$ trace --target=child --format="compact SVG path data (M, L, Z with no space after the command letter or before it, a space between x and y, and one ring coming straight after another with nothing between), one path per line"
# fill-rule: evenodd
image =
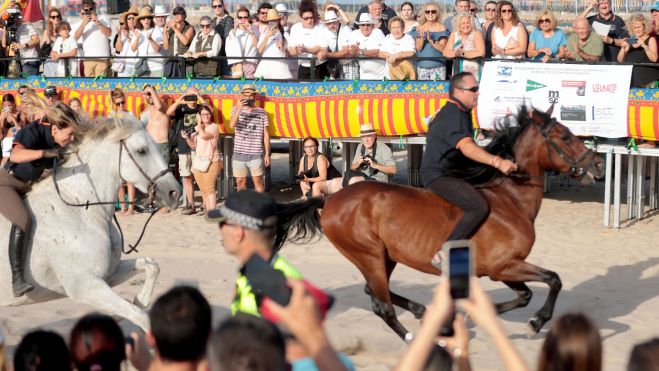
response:
M51 58L56 61L59 61L57 68L56 77L67 77L66 73L65 64L68 63L69 67L69 76L78 76L77 60L61 59L64 58L69 58L77 56L77 43L74 37L70 35L71 27L68 22L62 22L57 26L58 37L52 47Z

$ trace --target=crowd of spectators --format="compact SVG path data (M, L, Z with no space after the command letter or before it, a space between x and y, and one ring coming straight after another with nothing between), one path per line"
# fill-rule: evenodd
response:
M624 19L613 13L610 0L594 0L568 25L559 25L555 13L549 8L536 13L532 24L524 24L514 4L509 1L490 1L480 4L474 0L456 0L451 14L442 14L440 3L428 2L418 6L408 1L394 9L381 0L371 0L352 19L337 5L327 1L320 9L314 0L302 0L295 14L284 4L261 3L254 14L241 5L230 15L223 0L212 0L213 15L202 15L192 25L183 6L175 6L170 14L163 6L132 7L119 17L119 26L112 25L108 17L97 13L97 4L92 0L84 0L80 6L80 20L70 25L57 8L48 9L45 28L41 37L32 25L17 19L15 37L11 39L6 26L0 29L4 55L19 54L21 73L29 75L94 77L113 74L120 77L151 76L183 77L190 73L198 77L264 78L282 80L315 78L379 80L396 79L442 80L462 71L479 72L484 58L526 59L544 62L561 60L648 63L657 63L657 31L659 27L659 4L651 5L650 15L635 13ZM633 87L645 87L656 83L656 67L640 66L634 69ZM16 0L10 0L8 9L22 10ZM0 67L6 73L8 65L5 61ZM5 9L1 18L7 18Z

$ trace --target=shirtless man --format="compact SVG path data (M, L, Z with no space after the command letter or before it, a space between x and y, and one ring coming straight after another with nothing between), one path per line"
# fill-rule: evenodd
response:
M146 84L143 89L142 95L144 100L148 105L140 117L140 121L145 125L147 132L152 138L156 144L166 164L170 163L170 147L168 139L168 132L170 124L169 116L165 115L166 106L159 97L154 87L150 84ZM163 212L169 212L168 208L164 207L160 210Z

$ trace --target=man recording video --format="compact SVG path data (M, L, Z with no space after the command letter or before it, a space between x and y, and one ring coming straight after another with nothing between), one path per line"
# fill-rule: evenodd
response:
M30 24L23 24L21 8L19 4L12 2L8 7L2 17L6 25L7 37L10 43L9 52L9 56L18 56L20 60L21 72L30 75L39 75L39 70L38 49L40 45L40 39L34 27Z
M80 9L81 20L70 27L74 32L74 37L80 44L81 40L85 57L97 57L100 59L85 59L83 63L85 77L94 77L106 74L108 67L108 59L110 55L110 46L108 39L112 33L109 19L105 16L96 14L96 3L92 0L83 0Z

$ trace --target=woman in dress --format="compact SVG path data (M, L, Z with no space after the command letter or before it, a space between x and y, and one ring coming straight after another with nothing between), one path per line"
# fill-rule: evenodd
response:
M557 22L554 13L547 9L543 9L536 18L536 24L537 28L533 30L529 38L528 48L527 53L528 57L534 60L540 60L544 62L551 60L561 59L565 58L567 47L566 37L561 29L557 28Z
M48 46L50 46L52 51L52 46L55 42L58 36L57 26L62 22L62 17L61 13L57 8L51 7L48 11L48 19L46 28L44 29L42 37L43 43L41 47L43 51L43 49ZM43 72L44 76L49 77L55 77L58 63L56 61L48 60L44 62L43 68Z
M280 16L276 9L268 9L266 20L269 25L267 31L260 35L257 48L260 56L265 57L284 58L288 56L287 51L287 41L284 35L284 27L279 23ZM287 61L279 60L262 59L260 60L254 76L269 79L292 79L293 77L289 69Z
M510 1L504 0L498 4L497 11L497 17L495 26L492 32L492 53L494 58L503 59L519 59L524 58L527 48L528 35L526 29L519 19L516 9Z
M420 60L417 64L417 80L446 80L446 63L442 52L444 49L449 35L445 27L439 20L441 19L440 6L434 2L430 2L423 5L423 17L419 25L411 30L409 34L415 38L416 49L418 57L432 57L432 60Z
M476 18L467 13L459 13L453 18L454 26L454 30L450 35L443 53L446 58L454 58L453 65L453 75L464 71L471 72L478 81L480 76L480 62L472 59L484 57L485 53L485 46L482 33L477 31L475 27Z

